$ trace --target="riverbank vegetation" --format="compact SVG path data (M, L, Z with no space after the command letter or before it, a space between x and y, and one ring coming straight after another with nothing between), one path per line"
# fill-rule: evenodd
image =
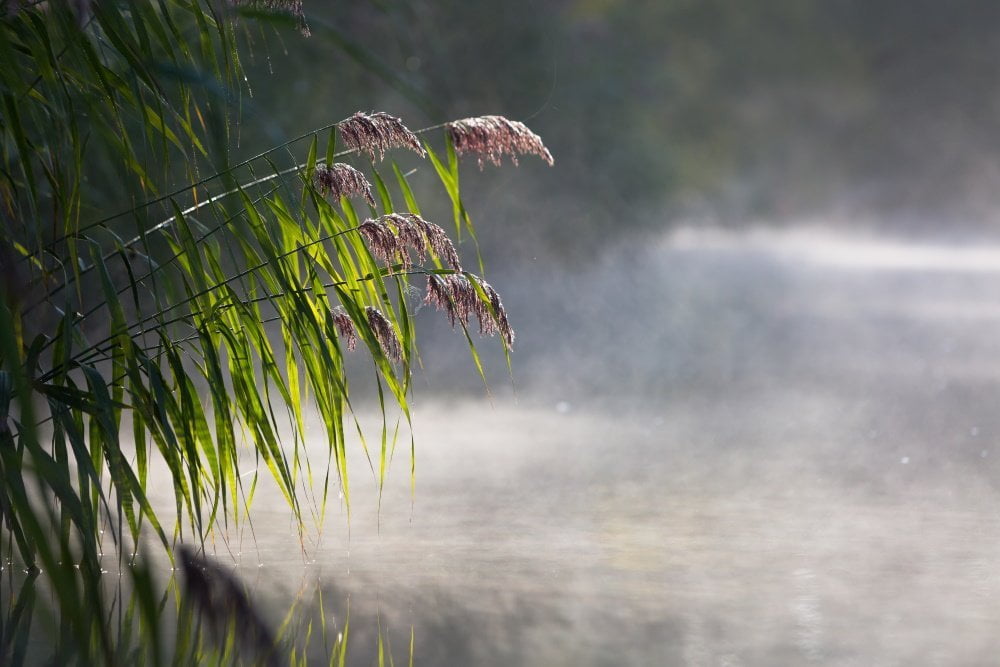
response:
M350 510L349 457L365 456L380 490L398 439L393 415L409 422L412 370L419 362L414 309L425 303L463 332L479 372L476 335L494 335L508 353L515 335L499 293L485 280L471 215L460 196L460 163L500 164L529 154L553 162L541 139L524 124L498 116L465 118L415 130L390 113L366 110L276 143L243 131L244 110L254 96L242 62L272 34L304 40L310 29L299 2L162 1L155 3L75 2L6 2L0 18L0 150L0 272L0 547L3 563L0 658L6 665L41 659L64 664L169 663L193 660L278 661L304 659L269 633L238 584L206 556L205 546L249 519L255 490L264 474L278 487L302 534L322 523L329 504L340 497ZM370 358L379 403L387 418L380 432L366 433L354 416L348 368L357 354ZM430 173L452 213L445 221L425 218L411 181ZM306 415L318 414L328 446L325 460L312 460L304 447ZM152 503L149 491L155 474L170 478L172 506ZM331 663L344 660L346 626L329 642ZM183 588L168 588L168 562L183 570ZM408 441L409 474L416 479L417 442ZM347 449L350 433L360 436L361 451ZM290 104L323 104L319 95Z

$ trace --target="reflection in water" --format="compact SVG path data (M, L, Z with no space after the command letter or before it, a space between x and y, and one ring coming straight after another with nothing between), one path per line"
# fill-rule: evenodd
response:
M365 617L397 647L407 646L412 632L415 664L630 664L751 665L796 664L983 664L1000 651L1000 582L993 573L1000 556L996 449L1000 431L1000 271L986 270L983 250L969 268L951 259L921 268L919 256L961 258L961 248L934 253L884 245L860 253L863 261L829 261L787 252L787 244L699 244L686 240L624 253L629 262L596 263L555 286L528 271L503 283L524 290L518 359L519 403L438 399L417 407L416 494L411 497L406 447L400 447L377 521L376 492L362 455L354 455L350 537L343 511L328 518L323 538L304 560L276 496L258 499L256 546L242 545L262 561L260 590L276 600L287 599L303 571L337 591L328 599L351 599L352 619ZM359 665L375 659L376 641L350 642ZM588 303L587 313L566 305Z
M193 616L196 623L206 623L216 643L224 643L228 637L232 637L235 654L247 653L247 661L272 666L280 664L277 639L271 629L251 601L241 583L227 568L204 556L188 544L182 544L178 551L178 561L183 572L183 595L188 607L181 616L187 618Z

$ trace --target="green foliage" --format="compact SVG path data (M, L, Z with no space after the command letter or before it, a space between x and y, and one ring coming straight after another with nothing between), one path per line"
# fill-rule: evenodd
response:
M456 233L475 234L459 190L458 159L449 140L441 160L424 130L424 144L392 117L355 115L235 162L231 159L244 89L241 59L248 17L270 18L259 2L240 18L224 3L163 1L155 3L15 3L0 20L0 97L2 101L0 195L2 295L0 317L0 550L10 582L21 593L3 600L0 661L18 663L39 631L57 638L53 654L59 662L103 663L238 659L238 639L233 628L205 639L186 598L173 612L163 583L148 566L135 565L136 551L157 551L171 560L178 541L203 547L214 531L246 522L260 471L268 471L303 533L322 520L332 485L350 502L347 432L361 432L351 404L346 356L358 341L372 361L383 413L394 411L410 421L411 373L417 353L410 280L424 275L461 273L481 306L439 303L464 328L476 366L481 366L466 325L473 311L485 332L507 323L493 288L448 262L446 241L423 219L387 216L400 201L411 215L421 213L405 173L393 162L387 179L375 167L384 149L403 145L428 156L454 209ZM371 152L369 183L332 181L328 167L348 155ZM307 407L320 417L328 444L328 460L311 463L304 444ZM173 488L173 509L154 506L148 495L153 467L165 469ZM395 443L394 432L384 425L372 472L381 490ZM110 558L126 577L125 592L109 590L100 576ZM54 626L32 630L41 597L51 596ZM374 186L378 205L361 214L350 201ZM347 626L330 653L331 664L343 663ZM163 619L174 618L174 638L163 635ZM390 245L377 247L366 230ZM338 134L349 140L338 152Z

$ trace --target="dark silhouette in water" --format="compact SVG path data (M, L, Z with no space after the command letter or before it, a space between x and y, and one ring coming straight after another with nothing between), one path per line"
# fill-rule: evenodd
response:
M217 641L221 644L225 642L227 628L232 627L240 646L249 649L253 663L271 666L279 665L277 646L274 636L267 624L251 603L243 585L234 575L206 556L198 554L195 549L187 545L180 545L179 550L181 567L184 573L184 587L185 597L197 613L206 618Z

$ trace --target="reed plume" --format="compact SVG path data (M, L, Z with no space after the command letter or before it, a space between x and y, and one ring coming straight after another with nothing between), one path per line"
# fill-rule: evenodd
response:
M372 207L376 206L371 190L371 184L360 171L345 163L335 163L331 165L321 164L317 165L314 177L315 184L322 194L332 194L337 201L342 197L362 195Z
M487 282L463 272L458 252L445 230L415 214L375 211L389 196L378 176L335 161L332 155L363 154L373 161L402 148L427 157L457 214L456 223L474 231L462 205L453 149L496 163L530 153L552 160L540 139L524 126L495 116L448 124L449 155L442 161L401 120L385 113L362 112L271 146L242 145L238 106L204 120L198 111L217 109L217 91L193 71L233 86L233 104L249 92L241 19L295 20L308 35L302 0L169 0L153 3L94 0L0 0L0 43L14 45L0 69L18 90L0 113L3 177L0 181L0 475L0 555L15 578L12 589L0 581L0 661L91 664L181 662L295 663L313 647L307 630L301 653L292 616L275 631L232 571L190 547L178 546L180 605L161 604L170 589L157 567L135 563L135 548L147 542L167 555L182 534L199 544L250 520L252 493L246 494L239 452L263 461L307 549L309 516L328 507L311 480L339 478L348 509L348 450L331 451L324 476L293 446L280 446L284 412L295 419L314 405L338 448L351 415L346 399L346 351L365 346L378 366L380 410L387 417L395 404L411 420L412 361L418 358L412 319L421 298L446 311L453 327L478 318L481 333L499 335L506 350L515 339L499 296ZM116 592L100 574L104 548L130 563ZM106 95L106 74L156 93L153 111L147 94ZM382 490L394 450L385 445L371 467ZM118 165L158 166L111 181L95 177ZM405 173L394 171L408 210L419 211ZM174 510L147 496L162 484L173 488ZM341 664L347 649L346 625L342 637L323 644ZM374 212L358 217L343 197L364 198ZM321 197L339 198L343 211L306 206ZM87 109L87 132L70 132L81 109ZM328 133L328 160L316 160L320 135ZM47 646L49 618L60 619L57 641ZM426 297L411 280L429 274ZM120 435L130 425L136 458ZM279 168L277 157L287 154L294 162ZM469 350L478 367L478 353L470 335ZM136 596L123 614L124 594ZM234 163L232 150L249 157Z
M464 326L468 325L470 316L475 315L479 323L479 330L482 335L499 334L508 348L512 346L515 336L498 293L484 280L471 274L456 274L445 275L429 274L428 279L427 290L424 303L433 305L439 310L445 311L452 326L459 322Z
M337 306L331 310L333 321L337 334L340 338L344 339L348 350L352 351L356 348L357 340L357 333L353 322L343 306Z
M370 306L366 308L366 314L368 322L384 355L392 361L400 361L402 358L402 348L399 340L390 322L378 309Z
M532 154L539 156L551 167L554 163L554 159L539 137L521 122L513 121L501 116L490 115L480 117L461 119L446 124L446 130L458 154L463 155L469 153L477 155L480 169L484 167L484 160L500 167L503 155L509 155L513 165L518 166L517 155Z
M377 152L380 160L384 157L386 150L397 147L409 148L423 157L426 153L414 133L405 126L400 119L383 112L368 114L358 111L350 118L341 122L339 128L343 140L348 147L358 153L368 153L373 162Z
M359 226L359 231L368 243L373 255L390 264L400 262L406 270L413 267L412 251L421 262L426 261L428 248L453 270L461 271L461 264L456 249L445 231L440 226L425 220L416 214L408 213L399 214L391 213L367 220Z

